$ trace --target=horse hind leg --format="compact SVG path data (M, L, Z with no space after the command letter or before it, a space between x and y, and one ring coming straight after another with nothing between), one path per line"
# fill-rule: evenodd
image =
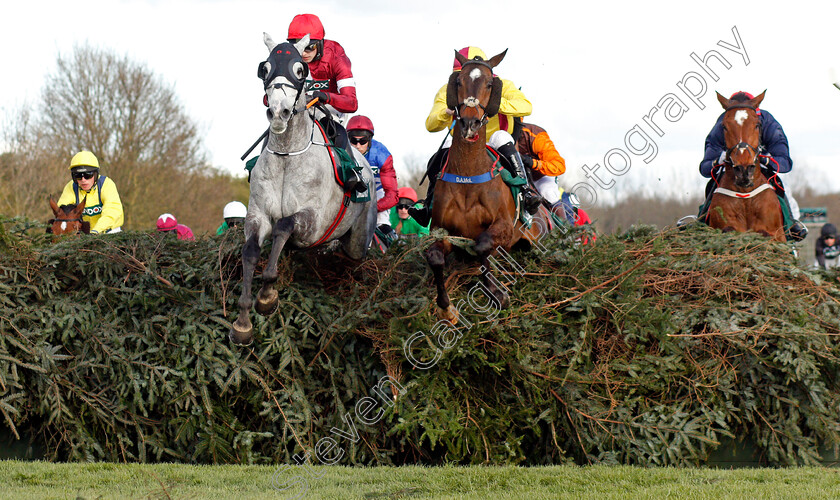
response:
M354 260L360 260L364 258L371 244L373 238L376 225L376 218L377 214L375 202L371 201L366 207L363 212L358 215L351 228L341 239L342 247L347 256Z
M433 279L437 289L437 294L436 303L438 307L436 315L439 319L448 321L453 325L457 324L458 318L456 309L452 306L445 287L445 280L444 271L446 255L451 251L452 245L448 240L444 239L436 242L430 246L425 255L427 261L433 273Z
M271 314L276 310L279 300L279 295L274 285L278 278L278 264L279 256L294 228L298 214L279 219L272 228L272 244L267 266L263 273L263 284L257 295L255 309L260 315L267 316Z

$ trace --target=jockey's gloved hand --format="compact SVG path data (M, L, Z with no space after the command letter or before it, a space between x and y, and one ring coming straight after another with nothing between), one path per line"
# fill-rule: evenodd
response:
M524 166L528 169L533 169L534 161L534 159L530 156L526 154L521 154L522 162Z
M314 91L311 95L312 100L313 99L318 99L320 103L324 104L328 104L330 102L330 98L328 94L322 91Z
M761 165L768 168L772 170L775 170L775 163L776 162L772 161L772 156L768 155L763 155L758 157Z
M726 162L727 158L727 153L726 151L722 151L716 164L719 165L723 164Z

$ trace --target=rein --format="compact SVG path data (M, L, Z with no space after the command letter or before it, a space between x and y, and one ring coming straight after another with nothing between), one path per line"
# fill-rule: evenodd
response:
M312 120L312 129L309 133L309 143L302 149L298 151L275 151L271 149L266 144L265 148L266 152L279 156L294 156L301 155L309 150L315 142L315 124L317 121L314 113L310 113ZM314 105L318 100L317 98L312 100L301 108L296 108L292 112L292 116L298 113L305 111ZM272 129L269 127L257 142L259 142ZM327 144L319 144L319 146L324 146ZM249 151L243 156L248 156ZM255 149L252 146L251 149Z

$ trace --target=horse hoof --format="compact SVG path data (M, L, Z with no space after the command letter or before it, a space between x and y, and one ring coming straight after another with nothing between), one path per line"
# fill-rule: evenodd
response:
M250 324L244 328L240 327L237 322L233 324L229 334L230 341L236 345L243 346L250 345L253 341L253 329Z
M262 290L257 299L255 305L256 312L263 316L268 316L274 313L278 307L279 297L277 290L271 289L264 292Z
M453 325L456 325L458 321L458 314L456 309L451 305L447 309L443 309L439 307L437 309L436 315L439 320L445 320L449 322Z
M500 309L507 309L510 304L510 300L508 294L503 291L499 290L494 295L499 304Z

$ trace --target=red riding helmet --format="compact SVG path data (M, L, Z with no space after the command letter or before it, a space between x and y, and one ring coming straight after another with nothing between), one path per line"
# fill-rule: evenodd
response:
M300 14L295 16L289 26L288 34L287 38L298 40L309 34L311 40L323 40L325 35L323 26L319 18L313 14Z
M309 34L310 38L310 44L316 45L316 55L313 61L319 61L323 55L324 28L319 18L313 14L300 14L295 16L289 26L287 39L296 41Z
M481 57L482 60L488 60L483 50L477 47L469 46L461 49L457 52L459 53L468 59L473 59L477 56ZM462 68L461 64L456 57L453 66L453 71L460 71Z
M747 92L741 91L740 91L733 93L730 97L730 99L733 99L736 95L741 94L745 95L748 99L753 99L754 97L753 95Z
M368 131L372 137L374 133L374 127L372 121L367 117L363 115L356 115L351 118L348 123L346 129L349 132L353 130L359 130Z
M417 203L418 199L416 192L413 188L409 187L403 187L398 189L398 198L406 198L411 200L412 202Z

